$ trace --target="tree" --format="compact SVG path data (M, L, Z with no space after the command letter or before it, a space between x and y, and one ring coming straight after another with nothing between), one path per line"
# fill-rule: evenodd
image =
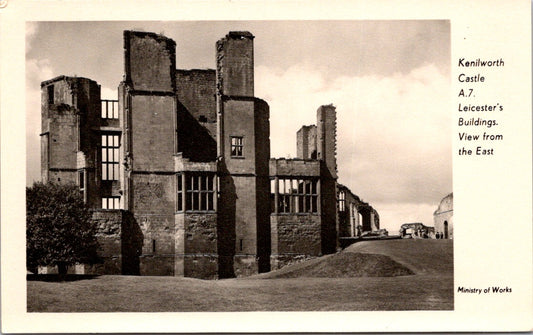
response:
M59 274L66 274L67 267L76 263L94 264L98 259L96 252L98 245L95 234L97 228L90 211L84 203L77 186L73 184L36 183L26 189L27 224L26 228L27 250L27 269L34 269L38 266L58 266Z

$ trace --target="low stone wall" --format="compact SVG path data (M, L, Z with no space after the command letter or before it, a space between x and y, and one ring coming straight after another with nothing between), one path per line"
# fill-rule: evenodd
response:
M258 261L256 256L250 255L234 255L234 273L236 277L244 277L253 275L258 273Z
M280 268L291 263L321 255L321 215L308 213L309 214L285 214L271 215L271 238L272 244L271 267L272 270Z
M123 215L121 210L98 210L93 212L93 220L96 221L97 227L96 237L99 244L98 254L103 262L99 264L88 266L86 270L88 274L122 274L122 242L121 238L122 232L122 217Z
M217 213L181 213L176 215L176 234L175 232L176 253L174 259L174 275L206 279L218 279L217 231Z
M98 226L96 235L99 246L98 252L101 262L93 265L84 265L82 274L115 274L140 275L139 265L140 261L139 256L141 253L143 241L142 233L132 214L130 212L122 210L95 210L93 213L93 219Z
M161 276L174 276L174 255L149 254L151 255L144 255L140 256L140 266L140 275Z

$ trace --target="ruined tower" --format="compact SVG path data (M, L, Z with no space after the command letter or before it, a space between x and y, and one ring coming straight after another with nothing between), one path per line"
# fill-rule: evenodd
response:
M328 172L332 178L337 178L336 146L336 108L332 105L323 105L317 109L317 136L316 140L317 146L317 158L323 161Z
M338 224L337 191L337 173L336 150L336 108L332 105L323 105L317 109L317 157L321 162L321 195L322 213L322 247L324 253L330 253L335 252L338 245L338 233L339 229Z
M270 154L269 127L269 111L267 103L254 97L254 80L253 35L248 32L231 32L216 43L217 53L217 84L218 146L220 185L219 225L218 223L220 275L223 277L268 271L270 243L269 238L269 169L268 162Z
M140 263L140 274L155 275L174 275L174 231L176 190L175 186L174 155L176 151L176 93L175 70L175 41L153 33L124 31L125 73L124 79L119 88L119 104L121 112L121 121L124 132L122 140L124 208L132 212L141 231L143 240Z
M102 172L98 163L101 161L100 152L94 149L101 145L99 134L101 108L100 103L100 87L96 82L86 78L60 76L41 83L41 108L42 120L41 143L41 176L43 182L53 181L63 183L70 182L78 185L86 203L93 207L100 207L100 194L95 192L100 186Z
M297 157L303 159L317 159L317 129L316 125L312 125L308 126L303 126L297 133Z

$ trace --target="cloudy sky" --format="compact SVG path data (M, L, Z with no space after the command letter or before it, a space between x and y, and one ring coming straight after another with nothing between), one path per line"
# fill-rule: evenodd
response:
M450 26L448 21L419 21L211 21L177 22L37 22L27 23L26 53L27 183L39 180L40 82L61 75L89 77L102 86L102 98L116 99L116 89L123 76L123 30L141 30L162 33L177 42L177 67L183 69L200 68L215 68L215 42L231 30L248 30L255 35L255 94L270 104L271 157L296 157L296 131L302 126L316 123L316 110L320 105L333 103L337 107L338 125L338 157L339 180L380 212L381 226L396 234L401 223L418 221L433 226L432 214L441 199L452 190L450 78Z

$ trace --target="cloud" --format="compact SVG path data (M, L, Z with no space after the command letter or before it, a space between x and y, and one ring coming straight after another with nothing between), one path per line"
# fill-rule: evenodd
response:
M397 234L401 224L406 223L422 222L427 226L434 226L433 213L437 207L438 203L436 204L404 203L387 203L377 202L372 204L375 208L379 208L380 222L380 227L388 230L391 235Z
M102 86L101 89L101 99L116 100L118 99L118 94L116 89L111 89L107 87Z
M342 76L328 82L318 69L299 63L284 71L259 65L256 71L256 95L266 100L270 106L271 134L271 151L273 157L296 156L296 132L301 126L316 123L316 109L321 105L332 103L337 107L337 125L339 181L349 187L365 200L385 207L377 210L387 210L387 206L402 215L397 209L397 204L415 204L434 207L442 197L451 191L451 121L449 103L449 77L432 64L419 67L405 74L398 73L390 76ZM428 211L430 217L433 211Z
M384 213L391 208L402 216L393 205L404 204L414 213L418 211L411 204L434 205L451 190L451 109L448 105L450 92L449 67L449 21L318 21L190 22L172 23L148 22L28 22L26 28L27 52L28 180L38 177L39 156L40 102L39 82L61 74L84 76L98 81L102 86L102 97L116 99L116 90L111 89L120 83L123 55L122 30L142 25L147 31L166 31L178 44L178 68L214 67L214 42L230 30L244 29L255 33L255 95L269 102L271 113L271 144L273 157L296 156L296 131L303 125L316 124L316 110L320 105L332 103L338 107L338 160L340 181ZM73 39L86 42L72 46Z
M26 162L27 166L27 184L31 184L35 181L40 180L40 154L39 135L41 131L41 120L40 116L41 104L41 98L40 83L45 80L51 79L53 75L53 71L49 61L46 59L41 60L27 59L26 64L26 152L27 158Z
M30 22L26 22L26 53L28 53L31 49L32 43L39 30L39 26L37 22L33 22L29 21Z

